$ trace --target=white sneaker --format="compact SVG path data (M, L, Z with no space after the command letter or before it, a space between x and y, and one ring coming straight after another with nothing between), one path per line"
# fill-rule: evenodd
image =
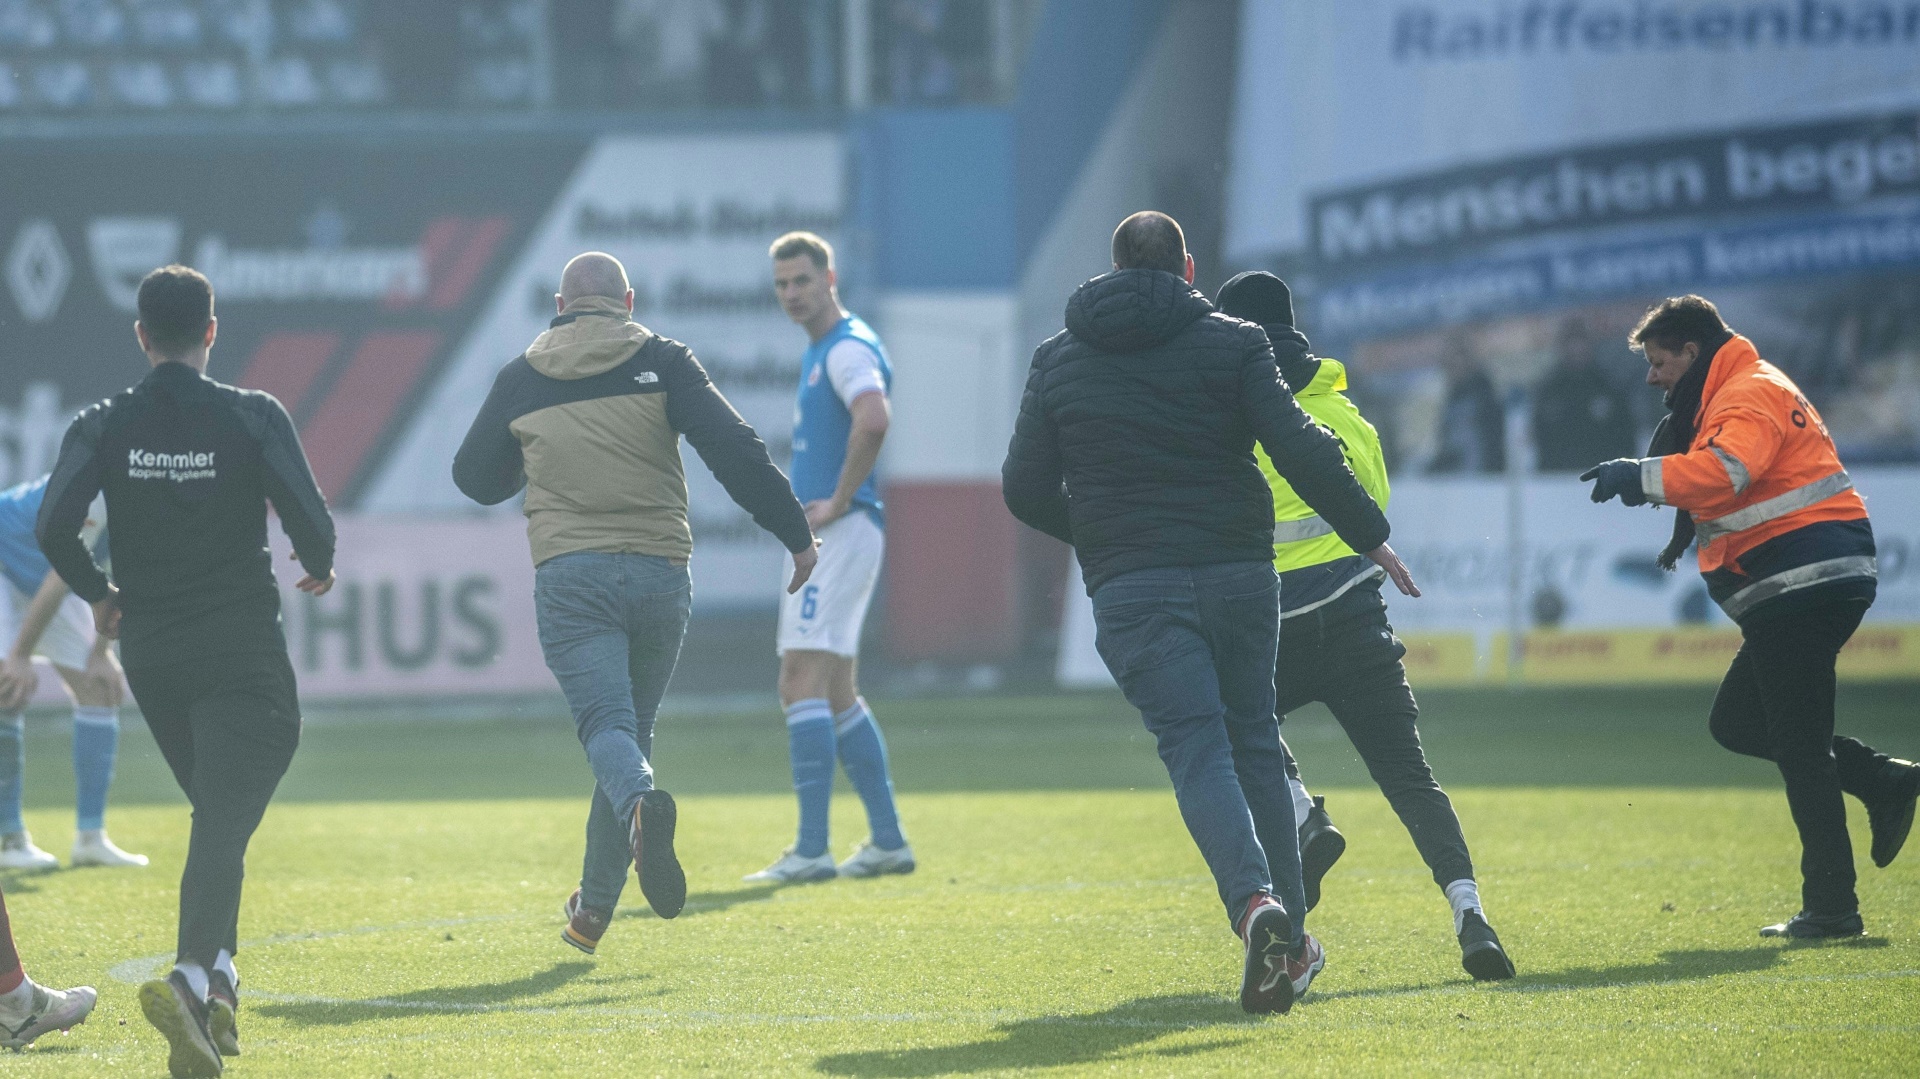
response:
M97 1002L97 990L85 986L64 990L49 989L30 982L31 988L31 1004L26 1015L0 1015L0 1047L18 1050L28 1046L41 1035L56 1029L66 1030L85 1021Z
M743 881L751 883L800 883L830 880L837 876L837 868L830 854L824 853L817 857L799 857L790 846L777 861L765 869L742 877Z
M0 836L0 869L35 870L50 870L58 867L57 858L35 845L29 832L24 830Z
M842 877L865 878L891 874L910 874L915 870L916 864L910 845L903 842L899 848L892 850L882 850L869 840L862 843L849 858L839 864L837 871Z
M71 853L70 863L73 867L92 866L117 867L145 867L150 863L146 855L129 853L117 847L103 830L78 832Z

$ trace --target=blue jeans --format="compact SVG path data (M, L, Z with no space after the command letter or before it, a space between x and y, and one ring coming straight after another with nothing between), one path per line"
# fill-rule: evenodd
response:
M1255 891L1271 891L1292 917L1297 944L1303 927L1305 904L1297 836L1286 778L1288 759L1275 715L1274 668L1279 627L1277 574L1268 562L1242 562L1212 565L1160 567L1124 573L1103 583L1093 595L1097 648L1130 703L1139 709L1170 775L1182 816L1216 881L1221 899L1235 925Z
M596 782L587 829L587 847L582 879L583 903L610 912L616 904L631 861L628 833L635 804L654 786L650 759L657 709L675 667L690 613L691 587L688 568L661 557L634 553L576 552L551 558L536 569L535 598L539 634L545 658L568 702Z

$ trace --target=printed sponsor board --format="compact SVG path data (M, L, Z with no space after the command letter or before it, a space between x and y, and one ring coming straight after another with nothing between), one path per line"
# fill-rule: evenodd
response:
M1884 184L1873 159L1878 137L1912 135L1911 110L1919 104L1920 22L1911 3L1877 0L1592 0L1517 4L1483 0L1351 0L1337 5L1252 3L1243 18L1226 237L1229 256L1242 264L1301 253L1329 237L1309 204L1316 193L1358 215L1365 235L1368 209L1395 211L1384 234L1399 249L1432 254L1445 244L1540 228L1631 222L1663 214L1725 209L1802 212L1813 202L1855 199L1866 163L1877 194L1910 189L1911 177ZM1906 178L1905 149L1894 147L1888 163ZM1740 140L1761 124L1774 131ZM1372 253L1335 247L1341 257Z
M424 136L399 142L338 137L246 140L184 136L114 140L13 140L0 161L0 360L0 485L47 472L72 411L143 378L147 365L131 335L138 281L157 265L180 260L207 272L216 289L220 330L209 373L220 380L274 392L295 417L325 493L337 505L354 505L374 462L403 427L530 228L586 150L584 138L525 137L482 143Z
M1669 511L1590 503L1586 486L1564 477L1528 480L1518 546L1508 531L1508 488L1500 479L1396 480L1389 512L1394 528L1393 543L1425 593L1416 600L1387 591L1392 622L1407 644L1409 676L1438 685L1507 680L1514 553L1521 557L1519 612L1525 629L1518 680L1553 684L1716 681L1739 643L1739 630L1710 602L1688 555L1674 574L1659 570L1652 561L1667 540L1673 519ZM1920 469L1866 468L1851 472L1872 514L1879 560L1878 598L1842 660L1844 678L1920 678ZM1060 684L1072 687L1112 685L1093 643L1092 609L1076 572L1069 586L1058 670Z
M774 298L767 247L782 232L804 228L837 240L844 207L844 142L837 133L748 133L606 137L597 142L559 193L511 268L499 281L409 429L373 480L363 504L368 510L404 512L472 508L451 482L447 466L499 370L549 326L561 270L571 256L590 250L606 251L624 262L636 293L635 318L657 332L690 345L715 382L765 441L783 468L788 459L794 395L807 335L788 320ZM700 604L771 605L785 552L736 507L706 469L689 459L687 470L695 548L692 571ZM517 514L518 498L496 512Z

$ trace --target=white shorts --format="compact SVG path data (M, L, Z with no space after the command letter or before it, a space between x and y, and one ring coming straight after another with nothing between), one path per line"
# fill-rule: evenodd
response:
M776 651L815 650L852 658L857 655L863 625L878 579L884 553L884 532L867 513L855 510L819 530L819 561L808 582L796 594L783 594Z
M33 652L57 665L76 670L86 670L95 638L92 609L85 601L70 593L64 599ZM0 588L0 649L10 649L32 599L10 585Z

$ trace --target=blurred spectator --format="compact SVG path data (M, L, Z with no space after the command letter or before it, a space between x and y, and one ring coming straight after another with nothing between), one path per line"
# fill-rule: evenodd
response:
M1502 472L1506 467L1505 438L1505 414L1493 383L1472 343L1462 334L1455 334L1447 339L1439 364L1447 380L1439 424L1438 448L1427 469L1434 474Z
M706 60L711 43L727 29L726 5L720 0L622 0L615 14L614 35L623 50L624 84L630 87L637 104L657 107L682 108L699 104L704 86Z
M955 61L947 51L945 39L949 14L946 0L892 0L886 63L889 99L898 104L947 102L957 97L959 87Z
M1556 364L1535 388L1531 424L1538 469L1546 472L1579 471L1606 460L1634 455L1635 425L1631 402L1623 386L1607 376L1598 363L1594 337L1584 321L1574 317L1563 324L1558 338Z

